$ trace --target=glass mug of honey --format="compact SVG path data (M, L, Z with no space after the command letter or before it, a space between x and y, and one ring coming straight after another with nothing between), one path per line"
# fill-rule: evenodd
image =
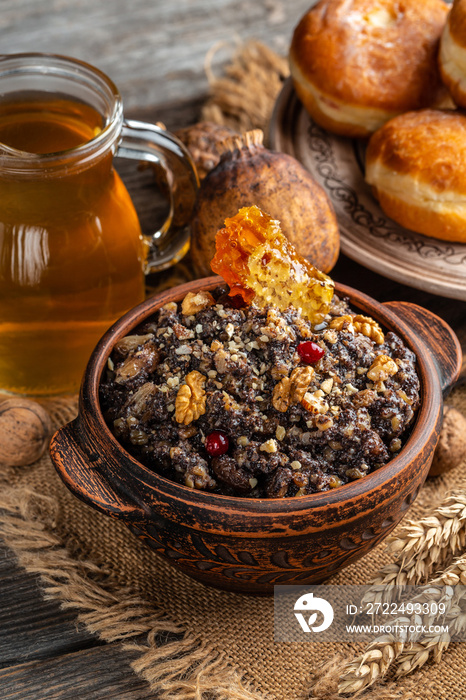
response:
M198 178L187 150L175 137L156 125L124 120L120 93L108 77L94 67L74 59L48 54L19 54L0 57L0 391L44 395L76 391L93 346L105 330L127 310L144 299L144 272L163 269L182 257L189 246L188 224L197 194ZM113 167L114 155L160 164L165 169L171 197L169 218L153 236L143 236L134 206L124 185Z

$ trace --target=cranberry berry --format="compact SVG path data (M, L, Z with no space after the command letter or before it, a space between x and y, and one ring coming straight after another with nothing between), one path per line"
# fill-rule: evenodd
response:
M300 343L297 347L297 351L302 361L306 364L314 364L318 362L325 354L325 350L318 345L318 344L311 341L307 341Z
M220 456L226 453L228 449L229 445L229 441L227 436L224 432L216 430L207 435L205 445L206 451L212 456Z

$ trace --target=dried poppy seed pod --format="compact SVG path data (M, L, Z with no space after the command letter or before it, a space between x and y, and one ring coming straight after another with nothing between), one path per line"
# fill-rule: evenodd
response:
M270 151L263 146L263 134L261 130L253 130L243 135L227 139L224 143L224 151L217 166L207 174L201 186L192 225L191 256L197 276L207 276L211 274L210 262L215 255L215 236L226 218L233 216L240 208L255 204L272 218L280 220L283 233L301 255L308 258L314 265L325 272L331 270L337 259L339 251L339 236L336 218L331 204L325 192L298 161L287 155Z

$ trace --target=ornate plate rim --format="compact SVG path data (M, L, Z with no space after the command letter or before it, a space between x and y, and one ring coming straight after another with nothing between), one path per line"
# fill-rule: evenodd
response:
M466 275L453 278L445 276L444 272L436 269L435 263L414 269L411 260L407 261L403 259L403 255L396 255L397 250L394 246L395 257L389 256L368 243L371 239L377 240L368 230L365 245L358 245L342 224L338 207L334 206L340 226L341 250L345 255L371 270L405 285L443 296L462 300L466 300ZM304 118L312 126L312 120L306 113L293 88L290 77L285 83L276 101L269 128L269 137L272 149L284 152L294 157L304 165L300 150L308 148L307 144L291 133L291 128L298 118ZM450 250L459 249L466 259L466 244L454 243L426 237L403 228L394 223L394 227L402 233L406 240L412 241L413 246L441 247L445 245L445 255ZM321 130L331 142L341 138ZM330 192L324 181L319 182L330 196ZM381 218L391 221L379 208ZM374 201L374 208L379 206ZM404 252L400 245L399 252Z

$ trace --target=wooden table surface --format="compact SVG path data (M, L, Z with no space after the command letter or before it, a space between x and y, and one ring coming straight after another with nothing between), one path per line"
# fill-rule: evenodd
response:
M172 130L196 121L208 89L203 59L210 48L221 41L223 47L214 57L213 68L217 73L231 54L233 43L251 37L258 38L285 54L293 28L310 4L310 0L253 0L181 0L165 2L149 0L2 0L0 18L0 45L4 53L38 51L68 54L92 63L107 73L119 87L129 116L162 121ZM137 700L155 697L145 682L133 674L129 665L131 658L118 644L105 644L76 625L74 613L60 611L59 604L42 600L38 579L18 567L12 554L4 545L0 551L0 699L37 700L52 698L88 700L113 699ZM457 332L466 349L466 308L465 303L433 296L387 280L341 256L333 273L335 280L358 287L381 301L408 300L425 306L445 318Z

